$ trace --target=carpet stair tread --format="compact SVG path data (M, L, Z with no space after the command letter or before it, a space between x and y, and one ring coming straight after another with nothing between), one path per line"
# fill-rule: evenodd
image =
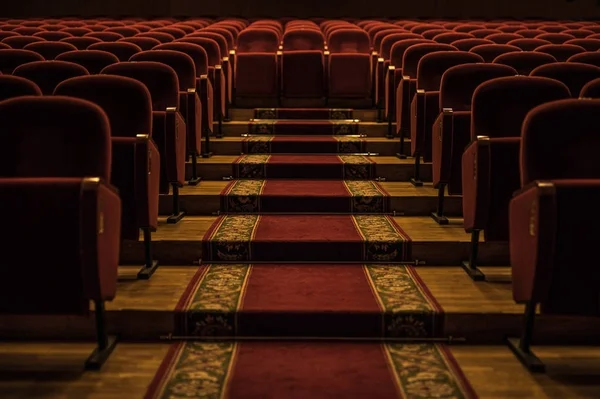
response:
M226 392L229 398L264 398L271 397L295 399L356 398L385 399L393 398L441 397L438 393L442 391L445 397L472 399L478 397L447 346L431 344L394 344L338 342L260 342L220 343L189 342L174 345L164 360L148 389L147 395L168 394L182 390L182 385L196 390L205 385L216 392Z
M302 120L311 119L337 119L354 119L354 114L353 109L347 108L255 108L253 111L253 118L258 119L298 119Z
M365 121L354 119L346 121L342 120L294 120L271 120L265 119L252 122L247 119L245 120L234 120L222 123L222 131L223 135L229 137L250 134L293 135L319 136L326 135L336 135L361 134L372 137L385 137L388 133L388 127L387 123L376 122L372 121ZM213 132L217 132L218 126L215 121Z

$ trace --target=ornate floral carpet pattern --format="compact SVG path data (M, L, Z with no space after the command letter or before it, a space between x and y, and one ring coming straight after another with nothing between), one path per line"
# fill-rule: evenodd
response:
M320 120L322 121L290 120L258 119L253 119L248 124L248 134L255 135L349 135L354 135L359 134L360 124L358 120L351 119L345 120Z
M366 180L287 180L237 180L230 183L221 194L221 212L228 213L370 213L385 213L390 211L390 195L377 182Z
M275 178L294 179L312 179L367 180L375 178L375 163L369 157L361 155L275 155L257 154L255 155L242 155L233 164L233 177L237 179L271 179Z
M322 120L348 120L353 119L353 109L341 108L342 109L328 108L256 108L254 111L254 119L275 119Z
M285 215L231 214L219 217L208 230L202 240L202 251L203 261L210 262L381 262L402 262L410 259L410 238L392 218L384 215Z
M262 135L256 135L245 138L242 142L242 152L245 154L269 154L286 153L323 154L350 154L365 153L367 144L366 140L358 135L332 136L284 136Z
M316 336L327 337L361 337L366 338L393 337L431 338L440 336L443 332L443 310L424 284L413 267L390 264L366 264L362 265L344 264L271 264L267 265L231 264L210 264L200 268L186 289L176 308L176 335L199 337L265 337L269 336L304 337Z
M291 342L286 343L252 342L235 343L229 342L187 342L173 345L148 389L144 399L190 398L282 398L291 399L360 398L379 399L400 398L404 399L421 398L471 399L478 398L447 346L435 344L365 343L337 342Z

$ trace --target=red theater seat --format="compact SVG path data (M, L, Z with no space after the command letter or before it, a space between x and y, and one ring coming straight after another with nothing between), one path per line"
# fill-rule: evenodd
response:
M0 72L4 74L12 74L15 69L21 65L37 61L42 61L45 59L40 55L32 51L19 49L0 49Z
M565 42L576 38L575 36L562 33L545 33L537 36L535 38L542 40L546 40L553 44L561 44L565 43Z
M30 36L13 36L2 39L2 43L9 45L12 49L23 49L27 45L31 43L39 42L43 42L46 40L40 37Z
M600 52L584 52L586 53L581 53L571 56L568 60L568 62L574 62L592 65L600 68Z
M156 39L147 37L137 37L130 37L121 39L116 43L130 43L135 45L139 47L143 51L150 50L162 43Z
M549 54L553 56L560 62L564 62L568 60L572 56L576 54L586 52L585 48L576 45L568 44L551 44L549 45L544 45L537 48L533 51Z
M469 39L461 39L450 43L460 51L468 51L472 48L476 46L488 44L495 44L491 41L486 39L477 39L473 38Z
M61 54L56 58L57 60L71 62L82 66L87 69L90 74L99 74L106 66L117 63L119 62L118 58L113 54L104 51L94 50L78 50Z
M538 106L529 112L523 124L520 157L521 188L510 202L510 254L512 269L512 285L513 297L516 302L525 305L524 326L520 339L509 339L509 346L518 358L531 372L543 372L545 368L543 363L532 351L530 347L538 304L541 315L600 316L600 307L597 299L600 294L600 272L593 266L597 257L597 240L596 227L600 219L594 210L600 200L600 167L596 160L600 145L595 127L600 110L600 100L562 100ZM585 268L585 278L572 270L575 265ZM565 141L565 131L570 135Z
M33 51L41 55L44 59L49 61L56 59L57 56L66 52L78 50L75 46L71 44L62 42L49 42L41 42L31 43L25 46L24 50L28 50Z
M158 224L159 177L161 160L157 147L152 138L152 115L150 94L143 84L133 79L118 76L96 75L73 78L62 82L56 89L54 94L84 99L101 107L108 117L111 129L112 162L111 166L112 182L120 191L122 203L122 216L121 225L122 239L138 241L139 237L139 229L143 231L146 257L144 266L138 273L138 278L145 279L150 278L158 264L152 259L151 232L156 231Z
M483 58L473 53L458 51L438 51L423 55L418 63L416 85L416 92L412 100L410 116L411 120L411 150L414 146L413 153L415 157L415 168L413 180L414 185L422 185L420 178L420 155L426 163L432 161L432 132L433 124L440 112L439 103L440 85L443 74L448 69L457 65L465 64L484 63Z
M531 72L530 76L536 76L550 78L564 83L570 90L572 97L577 98L581 90L588 82L600 77L600 68L596 66L583 63L573 62L560 62L552 64L543 65L535 69Z
M64 32L52 31L42 31L44 32L37 33L32 36L37 37L39 37L45 40L50 41L59 41L63 39L70 37L74 37L68 33Z
M486 278L477 266L479 234L484 230L486 242L495 241L508 241L508 206L513 192L519 188L519 155L521 126L528 112L540 104L570 97L569 89L561 82L549 78L516 76L496 79L481 84L475 91L473 95L471 122L471 142L462 155L463 216L464 230L471 235L471 249L469 261L463 264L466 272L475 280L481 280Z
M240 32L238 39L238 44L236 54L235 82L236 92L236 97L243 98L269 98L276 101L279 93L279 79L277 53L279 46L279 39L276 32L270 29L256 28L251 27Z
M13 71L13 75L25 78L37 84L44 95L52 95L57 85L63 81L73 77L88 75L90 73L83 66L74 63L62 61L36 61L19 66Z
M533 51L539 47L547 44L551 44L550 42L545 40L533 38L524 38L520 39L516 39L509 42L506 44L520 48L523 51Z
M0 75L0 102L14 97L33 96L41 96L42 92L36 84L24 78L8 75Z
M512 68L504 65L486 64L466 64L450 67L442 76L440 85L439 106L439 112L432 128L432 158L433 184L438 190L438 203L437 210L432 216L437 223L446 225L447 219L444 214L444 195L446 186L450 195L462 194L462 184L461 161L463 152L470 140L471 116L471 103L474 91L482 83L495 78L513 76L518 73Z
M186 139L186 153L191 156L192 162L192 175L187 184L197 185L200 180L197 175L197 156L201 154L202 122L202 110L200 100L196 88L196 74L195 65L193 59L188 55L179 51L169 50L153 50L138 53L131 57L130 62L148 61L157 62L170 66L177 74L179 86L179 93L181 108L181 113L185 121L187 130Z
M505 44L492 44L490 45L481 45L471 48L470 52L480 55L486 62L493 62L499 55L512 52L518 52L522 50L518 47Z
M600 77L599 79L595 79L587 83L582 89L580 93L580 98L592 98L596 99L600 98Z
M186 125L180 112L179 89L179 84L176 72L167 65L155 62L142 61L144 62L126 62L110 65L103 70L102 74L128 77L138 80L148 88L152 101L153 119L152 136L159 150L161 159L160 188L160 194L169 194L169 185L173 190L173 212L167 219L167 223L177 223L183 218L184 212L180 210L179 195L179 190L185 182L186 138Z
M140 47L135 44L126 42L106 42L102 43L97 43L89 46L87 50L96 50L105 51L113 54L122 62L128 61L132 56L142 51Z
M97 32L87 33L82 37L90 37L99 39L104 42L115 42L124 37L124 36L117 33L111 32L101 31L103 32Z
M120 245L121 202L118 194L110 183L110 128L105 114L98 106L82 100L62 97L22 97L0 102L0 122L3 132L2 156L0 156L0 203L3 209L11 209L4 216L4 223L11 227L11 232L2 239L3 258L6 265L20 265L20 267L5 267L0 282L0 314L90 316L90 301L94 301L97 336L97 347L86 362L86 369L99 369L115 347L116 339L107 335L106 328L105 302L115 298ZM35 241L36 252L45 255L42 263L37 256L25 256L14 248L25 248ZM39 232L46 230L52 225L52 232L39 241Z
M593 39L583 38L581 39L573 39L565 42L564 44L568 44L580 46L589 52L594 52L600 50L600 39Z
M290 98L300 98L305 99L309 98L318 99L324 99L326 94L325 81L324 38L321 32L310 30L297 30L286 32L283 37L283 54L281 60L282 85L281 90L283 97Z
M369 37L365 31L348 29L334 31L331 35L328 47L330 52L328 69L329 97L333 99L346 99L350 98L363 99L367 100L371 93L371 75L372 77Z
M529 51L523 51L521 52L513 52L502 54L495 58L493 62L496 64L501 64L510 66L516 70L519 75L529 75L533 70L539 66L557 62L555 58L548 54Z

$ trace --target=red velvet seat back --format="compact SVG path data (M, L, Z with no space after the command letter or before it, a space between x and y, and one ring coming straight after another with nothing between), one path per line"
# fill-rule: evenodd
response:
M97 43L92 45L88 47L88 50L96 50L105 51L113 54L122 62L128 61L133 55L138 53L142 51L140 47L132 43L124 42L108 42L104 43Z
M193 60L195 68L197 78L208 73L208 61L209 59L207 53L203 47L199 45L191 43L181 42L175 42L158 45L160 46L155 47L155 50L169 50L178 51L187 54Z
M460 39L450 43L460 51L468 51L472 48L479 45L491 44L495 44L491 41L486 39L476 38L472 38L468 39Z
M502 54L495 58L493 62L496 64L501 64L511 66L521 75L529 75L533 70L539 66L557 62L555 58L549 54L533 52L534 51L523 51L521 52L514 52Z
M468 32L476 38L485 38L490 35L502 33L502 32L496 29L482 28L484 29L478 29Z
M175 37L167 33L163 32L155 32L151 31L147 32L141 33L133 37L143 37L152 38L157 40L162 43L167 43L171 42L175 40Z
M537 39L546 40L553 44L561 44L565 43L565 42L576 38L575 36L561 33L545 33L537 36L536 37Z
M111 27L105 30L104 32L111 32L116 33L121 35L125 38L130 37L132 37L140 33L142 33L138 29L131 27L120 26L116 27Z
M87 33L83 36L86 37L93 37L101 40L104 42L115 42L125 37L122 35L117 33L111 32L101 31L103 32L97 32Z
M382 40L379 56L387 60L391 59L392 46L393 47L395 43L405 40L412 39L423 39L417 34L402 32L404 33L394 33L387 36ZM398 58L401 60L401 56Z
M219 47L217 42L209 38L203 37L187 37L178 40L177 43L189 43L197 45L203 48L207 54L209 67L213 67L217 65L221 65L222 55Z
M151 95L152 103L152 109L155 111L164 111L169 107L176 107L179 111L179 84L177 74L170 66L155 62L143 61L145 62L125 62L111 65L105 68L101 73L107 75L113 75L129 77L138 80L146 86Z
M599 99L600 97L600 77L599 79L595 79L587 83L582 89L580 93L580 97L583 98L590 98Z
M91 37L71 37L63 39L59 41L64 42L74 45L78 50L85 50L91 45L95 43L100 43L103 41L99 39Z
M14 97L31 96L41 96L42 92L36 84L24 78L8 75L0 75L0 102Z
M417 89L422 89L426 91L438 91L440 88L441 80L444 73L450 68L457 65L468 64L483 63L483 58L475 54L461 51L439 51L425 55L419 60L417 71Z
M92 33L94 31L93 30L86 27L67 27L62 29L61 28L60 32L64 32L69 34L73 36L74 37L82 37L88 33Z
M470 39L475 38L474 36L468 33L460 32L450 32L446 33L442 33L434 37L433 40L438 43L449 44L450 44L455 41L463 39Z
M78 50L75 46L71 44L62 42L39 42L35 43L32 43L25 46L24 50L28 50L33 51L41 55L44 59L49 61L56 59L56 57L63 53Z
M402 64L403 65L402 70L403 75L409 76L413 79L416 79L419 61L427 54L442 51L456 51L456 48L448 44L432 43L424 43L420 44L416 44L409 47L404 53Z
M473 47L470 52L480 55L486 62L493 62L494 59L500 55L511 52L518 52L522 50L515 46L508 45L504 44L491 44L489 45L482 45Z
M148 61L161 63L169 66L176 72L178 79L180 91L186 91L189 89L196 87L196 73L193 59L188 55L179 51L169 50L151 50L138 53L132 56L130 61L135 62Z
M370 49L369 36L365 31L349 29L343 29L341 30L337 30L331 34L328 48L331 53L355 53L370 54Z
M65 97L22 97L8 100L0 105L0 123L3 128L3 144L0 148L0 177L83 177L90 176L99 177L110 183L110 129L105 115L97 105Z
M63 81L72 77L88 75L89 73L86 68L78 64L62 61L37 61L19 66L13 71L13 75L23 77L36 83L44 95L51 95L58 84Z
M310 30L298 30L294 31L289 31L284 34L283 39L283 51L297 51L299 50L304 51L322 51L324 48L324 38L321 32Z
M590 52L594 52L600 50L600 39L578 38L577 39L573 39L565 42L564 44L569 44L576 45L582 47L587 51Z
M73 78L65 81L58 85L55 91L55 95L74 97L83 99L99 105L107 115L111 129L111 137L125 137L134 138L137 134L152 135L152 106L150 93L144 84L134 79L120 76L102 75L94 75Z
M471 137L474 141L477 136L486 136L492 138L521 137L521 126L528 112L535 107L541 104L570 97L570 92L566 85L556 80L540 77L531 77L517 76L498 78L485 82L478 86L473 95L472 104L472 118Z
M16 49L23 49L27 45L31 43L42 42L46 40L39 37L31 36L13 36L2 39L2 43L8 44L11 48Z
M116 268L119 247L105 244L118 242L118 227L113 231L113 222L118 225L120 209L112 209L111 204L105 204L103 224L106 236L99 240L94 221L87 226L85 216L98 215L98 210L83 207L90 195L99 195L97 190L82 190L82 177L98 177L110 181L110 164L111 160L110 131L106 117L98 106L82 100L60 97L20 97L0 103L0 124L2 128L3 143L0 159L0 201L2 206L13 211L5 217L4 222L11 226L11 234L3 239L4 259L3 277L0 281L0 313L31 314L88 314L90 307L90 299L109 300L114 297L116 289ZM38 229L53 225L52 233L36 244L36 253L44 253L44 261L41 266L38 257L13 249L25 247L40 230ZM83 185L98 185L91 181ZM7 267L19 263L21 267Z
M435 42L430 40L422 39L418 39L407 39L398 41L395 43L393 45L390 52L390 64L398 68L403 68L403 62L404 56L408 48L415 45L428 43L431 44L435 44Z
M238 37L237 54L259 52L272 53L276 53L279 46L279 39L277 35L274 31L268 29L250 28L240 32Z
M39 37L45 40L50 41L59 41L64 38L73 37L71 34L65 32L51 31L42 31L44 32L40 32L33 35L35 37Z
M597 159L600 148L600 136L597 132L597 119L600 114L600 100L584 100L570 99L544 104L531 111L523 123L521 153L521 181L523 186L535 180L578 179L600 179L600 164Z
M533 76L539 76L553 79L564 83L570 90L572 97L577 98L584 85L590 81L600 77L600 68L592 65L574 62L561 62L541 66L533 70L530 75Z
M508 66L491 64L465 64L451 67L443 73L440 83L440 109L447 108L451 108L455 111L469 111L471 108L471 103L473 94L478 86L484 82L501 77L513 76L517 74L516 70Z
M539 35L546 34L547 32L537 29L523 29L515 32L513 32L520 35L524 38L535 38Z
M99 74L106 66L120 62L114 54L98 50L78 50L61 54L57 58L57 60L70 62L78 64L87 69L90 74Z
M151 50L162 43L156 39L148 37L142 37L136 36L138 37L130 37L118 40L118 43L131 43L139 47L143 51Z
M563 62L568 60L573 55L585 52L584 48L580 46L569 44L550 44L548 45L544 45L537 48L533 51L546 53L551 55L555 57L559 62Z
M545 40L534 38L523 38L521 39L516 39L511 41L507 43L508 45L515 46L519 48L524 51L532 51L539 47L547 44L551 44L550 42Z

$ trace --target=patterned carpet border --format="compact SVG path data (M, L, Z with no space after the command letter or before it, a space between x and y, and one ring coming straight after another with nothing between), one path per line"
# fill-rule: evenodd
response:
M178 397L217 398L226 397L231 378L235 378L235 369L241 344L230 342L192 342L173 343L158 369L145 394L144 399L164 399ZM435 398L476 399L478 396L447 345L438 344L393 344L381 344L382 355L387 363L390 371L390 378L393 378L397 389L397 398Z
M299 195L287 195L285 200L278 197L270 197L278 200L277 209L273 210L273 205L268 206L274 202L269 202L263 192L268 180L236 180L229 183L220 195L220 212L225 213L258 213L281 212L281 206L286 203L291 208L284 208L284 212L321 212L317 209L307 209L306 202L300 201L303 197ZM343 182L347 195L338 197L334 196L317 197L320 202L334 202L335 206L330 207L340 213L388 213L391 209L391 196L381 185L376 182L368 180L348 180ZM292 209L293 206L288 204L299 205L298 209ZM292 180L289 184L294 184ZM292 203L292 199L297 200Z
M210 264L200 268L188 285L175 309L175 335L200 337L273 336L270 331L257 330L253 324L253 318L262 316L251 313L243 313L243 303L253 266L246 264ZM380 309L379 315L371 320L379 325L369 330L377 334L368 338L427 338L443 336L444 324L444 311L435 298L427 288L412 266L376 264L366 264L362 266L366 280ZM322 322L318 315L322 311L315 309L314 322ZM276 325L276 315L270 319ZM284 312L284 321L289 315ZM350 321L349 326L357 325Z

